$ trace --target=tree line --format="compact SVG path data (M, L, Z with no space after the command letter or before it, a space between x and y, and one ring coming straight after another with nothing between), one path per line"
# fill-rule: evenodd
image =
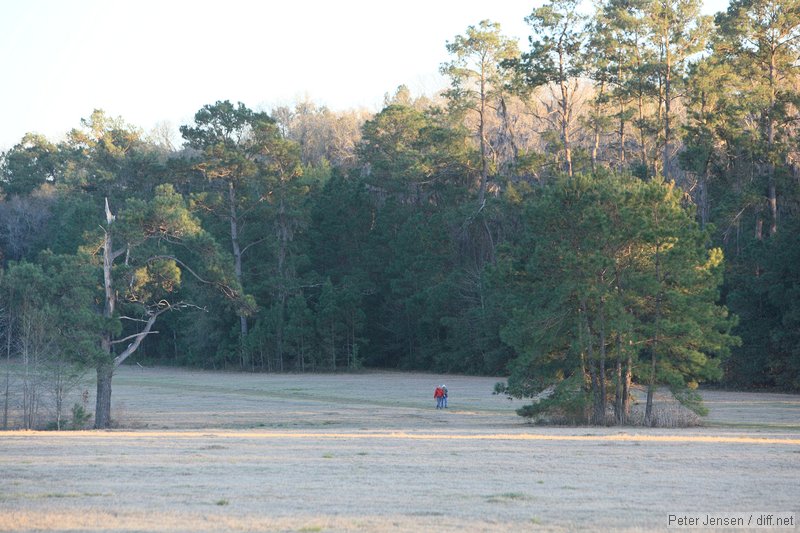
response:
M521 414L600 423L630 423L633 384L646 385L645 423L654 424L653 393L664 384L688 407L703 412L695 387L704 381L732 386L800 390L800 286L798 108L800 89L800 1L738 0L713 18L701 16L698 0L607 0L590 16L581 15L574 0L554 0L531 12L527 47L505 36L495 22L482 21L446 43L451 59L440 67L451 86L435 96L413 96L405 86L386 96L381 112L333 111L305 102L261 112L226 100L203 106L175 141L166 128L149 134L97 110L59 142L29 133L0 160L0 225L2 325L6 359L4 427L8 427L9 405L23 407L27 427L37 426L37 406L88 366L97 372L95 427L110 426L113 369L130 359L164 364L270 372L352 371L366 366L510 376L498 391L523 398L547 393Z

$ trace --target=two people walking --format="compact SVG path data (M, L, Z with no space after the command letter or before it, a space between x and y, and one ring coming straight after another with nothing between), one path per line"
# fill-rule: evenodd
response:
M435 388L434 397L436 400L436 408L438 409L447 408L447 404L448 392L447 388L444 384Z

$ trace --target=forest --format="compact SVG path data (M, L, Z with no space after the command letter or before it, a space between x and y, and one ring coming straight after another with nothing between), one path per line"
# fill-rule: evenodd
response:
M508 38L497 24L485 19L444 43L451 59L440 67L450 86L435 95L413 95L405 85L386 95L382 111L334 111L309 101L262 111L225 100L207 104L175 135L167 127L148 132L96 109L62 140L29 133L0 157L0 331L6 365L0 384L6 429L10 410L21 409L23 428L41 427L45 405L53 405L61 428L67 394L89 370L97 374L95 428L110 427L113 370L125 362L255 372L336 372L375 368L508 376L496 392L522 398L548 394L519 413L599 424L627 424L633 385L647 389L646 425L651 425L653 391L666 385L682 403L702 414L698 385L800 392L800 0L736 0L714 17L700 15L700 0L603 0L590 17L579 13L577 0L553 0L531 11L527 43Z

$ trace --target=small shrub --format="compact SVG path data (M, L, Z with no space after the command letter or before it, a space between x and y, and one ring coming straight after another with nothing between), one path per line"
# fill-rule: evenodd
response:
M532 499L527 495L522 493L516 492L510 492L488 496L486 499L487 502L492 503L507 503L515 501L522 501Z
M70 423L70 429L77 430L84 429L91 418L92 417L92 413L87 412L84 406L79 403L75 403L72 408L72 417Z

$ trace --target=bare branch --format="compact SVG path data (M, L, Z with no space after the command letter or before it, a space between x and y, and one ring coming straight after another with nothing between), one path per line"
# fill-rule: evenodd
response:
M154 323L159 315L169 309L167 307L152 314L148 319L143 331L133 337L133 342L127 346L127 348L120 354L114 358L114 367L118 366L127 359L130 355L134 353L141 343L144 338L151 330Z
M111 260L112 262L122 255L127 253L129 248L128 249L128 244L124 247L119 249L119 250L111 252L110 257L111 255Z
M259 244L264 241L268 239L265 237L256 240L248 244L242 248L240 254L243 255L250 248L255 245Z
M222 283L206 280L203 278L182 261L174 256L168 255L157 255L149 258L144 262L149 263L158 260L167 259L172 260L179 264L195 278L202 283L215 286L221 290L226 297L233 299L239 295L230 287Z
M150 331L144 332L131 335L127 337L113 341L111 342L112 346L114 344L118 344L137 337L152 334L159 333L158 331L154 331ZM146 322L148 321L144 321L142 322Z
M147 320L136 318L125 316L120 316L119 319L122 320L127 320L145 323L147 322Z

